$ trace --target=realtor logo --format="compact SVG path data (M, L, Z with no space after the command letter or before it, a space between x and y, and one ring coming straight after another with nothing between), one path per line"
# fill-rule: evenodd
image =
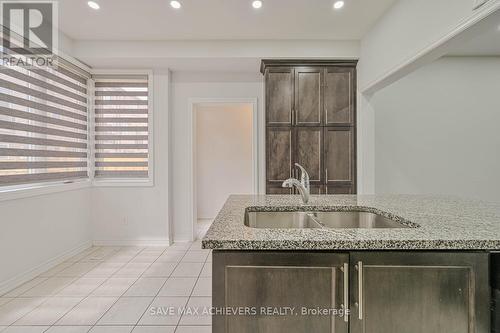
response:
M52 56L57 48L58 35L57 22L57 2L51 1L0 1L1 7L2 42L3 50L3 65L12 65L13 57L19 60L19 55L23 56L23 65L37 64L40 65L50 65L48 57ZM9 59L5 60L7 54Z

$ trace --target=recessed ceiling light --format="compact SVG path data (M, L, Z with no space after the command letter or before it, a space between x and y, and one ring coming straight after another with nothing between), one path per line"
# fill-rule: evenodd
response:
M181 3L179 1L173 0L171 1L170 2L170 6L175 9L180 9L181 7Z
M100 5L97 2L93 1L88 1L88 6L93 9L96 10L100 9Z
M337 10L342 8L343 7L344 7L345 2L343 1L336 1L333 6L335 10L336 9Z
M257 9L261 8L263 4L262 1L258 0L256 0L252 2L252 4L253 8Z

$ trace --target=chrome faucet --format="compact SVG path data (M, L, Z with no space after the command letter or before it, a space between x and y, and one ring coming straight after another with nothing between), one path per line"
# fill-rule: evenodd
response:
M309 200L310 192L310 183L309 176L306 170L302 166L295 162L295 166L299 167L301 170L301 174L300 181L294 178L290 178L284 181L282 185L282 187L287 188L291 188L296 187L299 191L300 194L302 198L303 204L307 204Z

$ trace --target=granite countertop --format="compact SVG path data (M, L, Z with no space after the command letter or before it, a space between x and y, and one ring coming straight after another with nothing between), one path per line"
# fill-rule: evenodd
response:
M231 195L201 242L204 249L227 250L406 250L500 250L500 204L466 200L453 197L406 195L386 195L364 196L358 195L312 196L308 205L302 205L300 196L284 195ZM244 225L244 215L247 208L260 211L281 210L365 210L381 214L406 223L419 225L415 228L389 229L261 229L251 228Z

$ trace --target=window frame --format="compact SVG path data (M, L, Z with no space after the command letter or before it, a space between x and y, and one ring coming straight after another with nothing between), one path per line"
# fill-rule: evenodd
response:
M154 185L154 133L154 105L153 100L154 96L153 91L154 87L153 82L154 77L152 70L138 70L116 69L96 69L91 71L92 75L148 75L148 178L119 178L115 179L95 177L95 128L95 114L94 97L95 91L94 84L95 82L92 78L90 79L91 85L89 92L89 99L91 103L89 122L89 128L91 128L91 133L89 139L89 157L91 157L89 170L92 186L99 187L153 187Z

